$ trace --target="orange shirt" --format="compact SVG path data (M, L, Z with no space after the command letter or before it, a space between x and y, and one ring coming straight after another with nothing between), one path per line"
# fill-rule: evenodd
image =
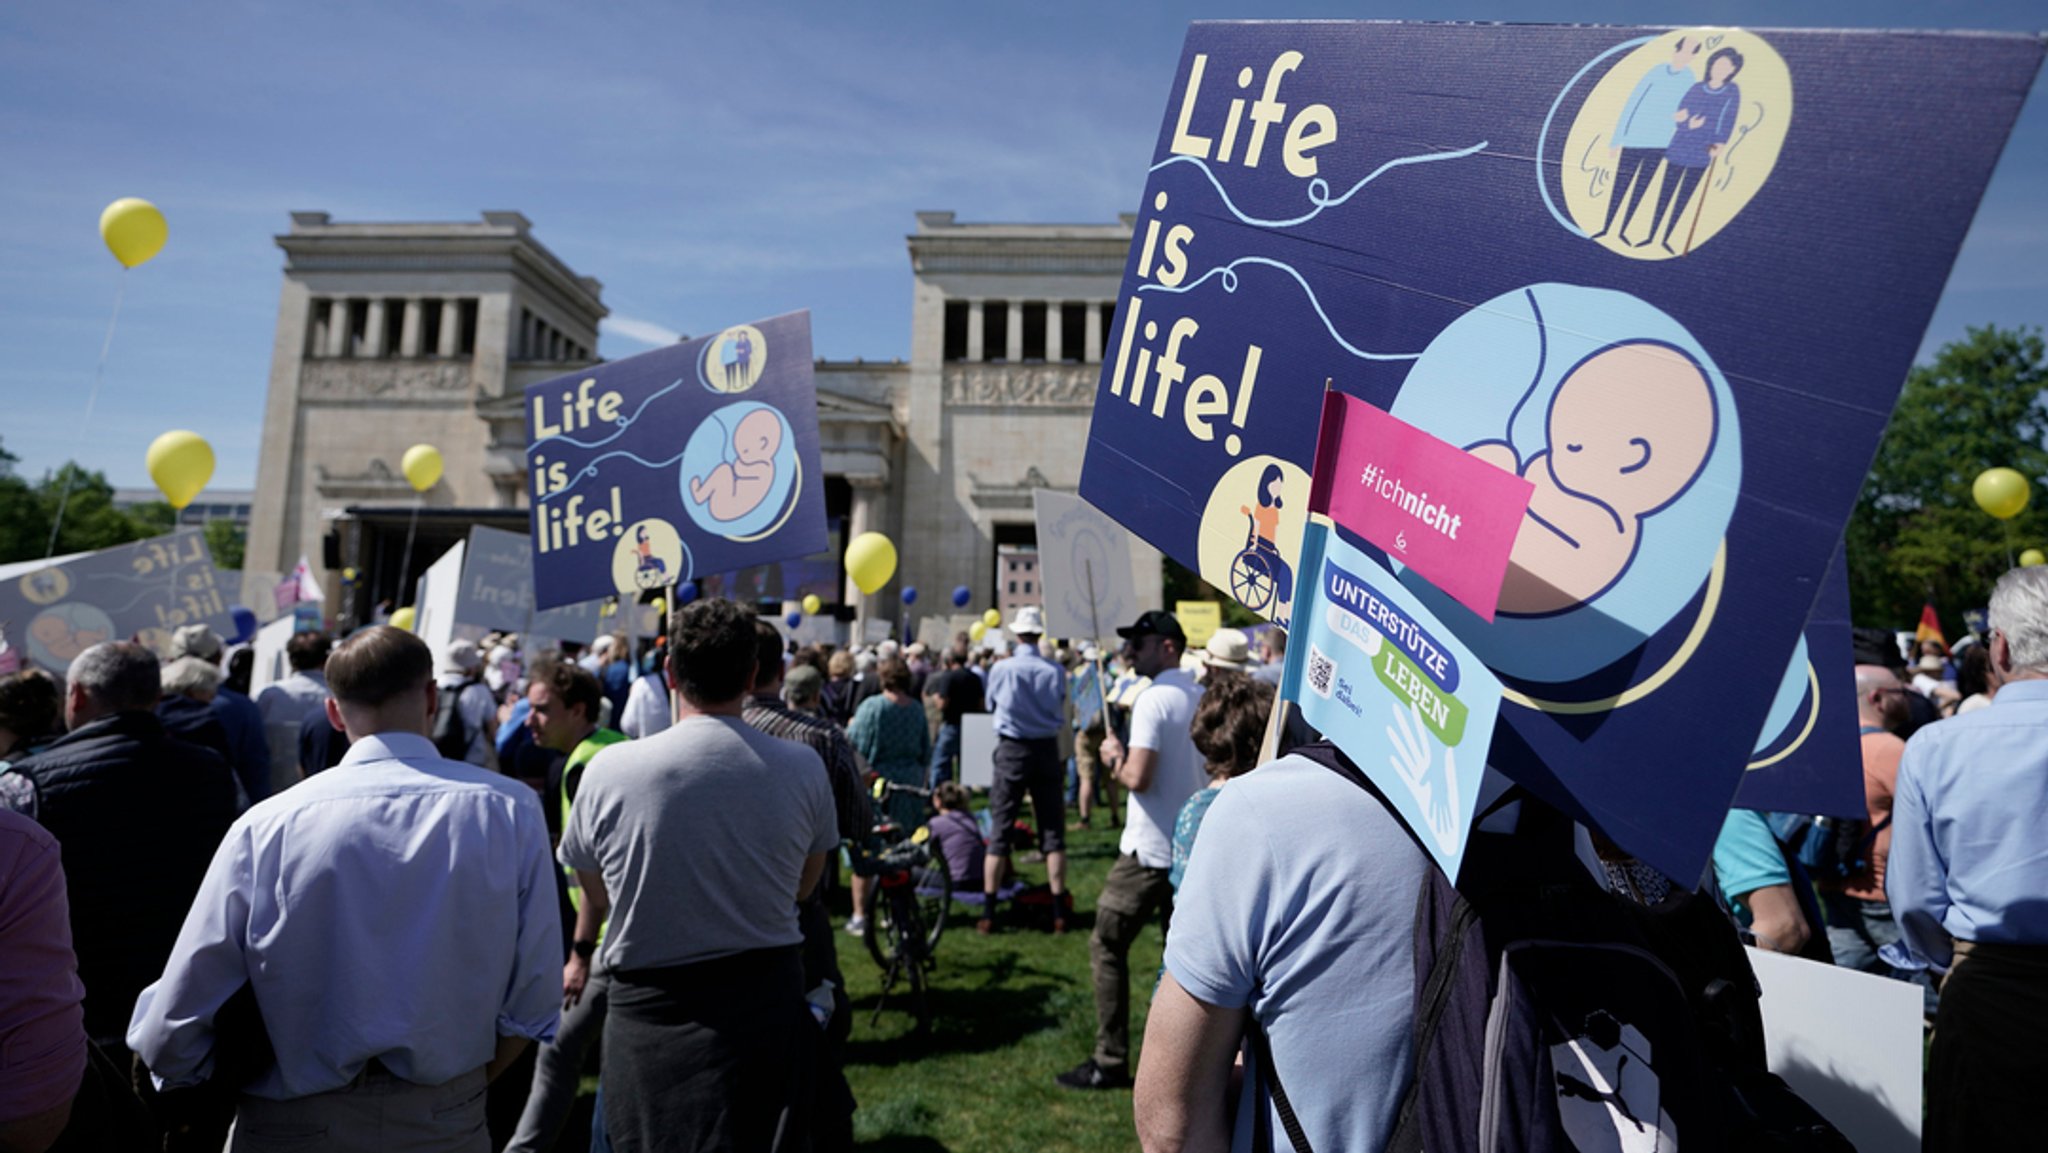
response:
M1864 733L1861 738L1867 818L1873 828L1892 813L1900 761L1906 742L1887 731ZM1870 852L1871 866L1867 871L1844 880L1842 891L1846 896L1865 901L1885 901L1884 881L1892 830L1888 826L1876 834Z
M1257 527L1257 532L1260 537L1268 541L1277 541L1277 528L1280 517L1280 509L1272 506L1252 507L1251 514Z

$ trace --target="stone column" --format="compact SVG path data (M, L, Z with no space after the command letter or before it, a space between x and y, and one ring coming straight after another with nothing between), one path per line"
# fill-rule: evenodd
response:
M846 537L848 542L877 526L880 519L880 505L884 495L883 481L878 476L847 477L852 490L852 501ZM868 611L867 598L860 590L849 574L846 578L843 593L844 603L855 607L854 639L857 643L861 640Z
M458 300L451 297L440 300L441 318L436 355L443 358L455 358L459 345L460 308Z
M1099 304L1091 301L1086 305L1084 333L1084 359L1090 363L1099 363L1102 359L1103 333L1101 323L1101 310Z
M1046 351L1045 360L1049 363L1058 363L1063 361L1063 322L1061 302L1055 300L1046 302Z
M331 357L346 357L349 353L349 299L344 297L336 297L331 300L328 327L329 346L326 354Z
M966 359L971 362L981 362L985 356L985 309L983 301L975 300L969 303Z
M415 296L406 300L402 321L399 354L403 358L411 359L419 357L423 322L423 301Z
M1023 301L1013 300L1008 303L1008 321L1005 359L1012 364L1019 362L1022 358L1023 326Z
M370 356L381 357L385 355L385 334L387 322L385 302L382 297L371 299L368 306L365 341Z

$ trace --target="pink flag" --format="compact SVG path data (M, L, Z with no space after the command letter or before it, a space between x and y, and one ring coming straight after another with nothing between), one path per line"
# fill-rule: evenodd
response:
M1511 552L1534 489L1530 482L1483 461L1363 401L1331 389L1325 395L1309 508L1380 548L1491 623Z

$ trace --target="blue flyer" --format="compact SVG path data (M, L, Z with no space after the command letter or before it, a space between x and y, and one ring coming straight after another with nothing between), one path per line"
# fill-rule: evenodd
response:
M669 587L700 574L722 573L811 555L828 547L808 312L756 322L533 385L525 390L535 598L542 610L607 596Z
M1673 878L1698 878L1748 764L1953 259L2043 57L2033 35L1353 22L1194 24L1166 99L1097 390L1080 496L1269 620L1286 625L1315 581L1302 557L1322 391L1331 386L1530 484L1531 494L1490 623L1408 568L1398 578L1504 687L1492 766Z
M1301 612L1290 638L1281 696L1298 706L1305 719L1345 752L1395 805L1399 815L1450 878L1456 881L1486 766L1501 698L1500 681L1391 572L1318 518L1309 522L1300 563L1306 578L1298 593Z

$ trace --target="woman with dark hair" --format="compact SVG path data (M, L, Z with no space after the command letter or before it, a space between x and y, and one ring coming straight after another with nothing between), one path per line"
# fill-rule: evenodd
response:
M1255 768L1275 693L1272 685L1237 672L1212 673L1190 724L1190 738L1204 757L1210 783L1187 800L1175 821L1169 879L1177 893L1203 818L1226 782Z
M1960 715L1990 705L1997 690L1996 680L1987 644L1977 643L1959 648L1961 655L1957 659L1955 684L1959 699L1951 715Z
M1721 48L1708 57L1705 69L1706 80L1692 86L1676 116L1677 128L1665 154L1666 166L1650 233L1634 246L1646 247L1657 234L1657 222L1664 221L1662 247L1668 254L1679 255L1670 242L1699 183L1732 136L1741 106L1740 88L1732 81L1745 62L1741 54L1732 47Z
M912 693L913 682L907 663L897 656L881 661L878 672L881 692L860 703L847 729L850 742L875 772L895 783L922 787L931 756L931 737L923 705ZM923 823L924 801L914 794L891 794L883 812L904 831Z
M1241 506L1241 513L1252 518L1254 539L1252 544L1265 559L1275 584L1273 607L1279 611L1291 603L1293 574L1291 567L1282 556L1277 545L1277 533L1283 505L1281 491L1285 475L1279 464L1268 464L1262 472L1257 489L1257 507ZM1276 613L1274 619L1284 623L1285 611Z
M63 734L63 709L62 692L55 678L39 669L28 669L0 678L0 771L10 761L20 760Z

